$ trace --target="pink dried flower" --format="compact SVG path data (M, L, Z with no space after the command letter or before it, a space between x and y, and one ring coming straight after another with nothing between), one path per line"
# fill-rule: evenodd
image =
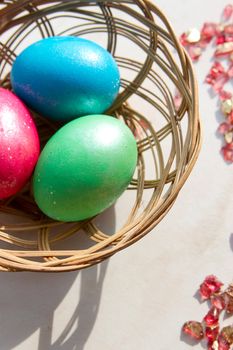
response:
M223 283L217 279L217 277L213 275L210 275L206 277L204 281L200 286L200 287L199 291L202 299L203 300L209 299L213 294L219 292L221 288L223 285Z

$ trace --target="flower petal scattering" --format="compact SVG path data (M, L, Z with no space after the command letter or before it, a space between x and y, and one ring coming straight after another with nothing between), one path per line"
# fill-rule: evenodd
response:
M215 275L208 275L200 285L199 290L200 300L208 302L210 309L201 322L192 320L185 323L182 328L183 333L197 341L206 340L207 350L228 350L233 349L233 325L226 326L222 328L220 326L220 316L224 314L227 315L233 315L233 285L230 285L223 291L223 284Z
M221 149L221 153L225 161L229 163L233 163L233 101L231 92L225 90L225 86L233 77L233 4L229 4L224 8L220 23L205 22L200 30L196 28L191 28L180 36L180 42L185 47L193 62L197 62L201 56L206 47L211 45L214 47L214 51L213 55L214 61L205 79L205 83L208 84L219 99L220 109L223 116L223 121L217 130L219 134L223 136L223 145ZM176 92L175 101L176 108L178 99Z

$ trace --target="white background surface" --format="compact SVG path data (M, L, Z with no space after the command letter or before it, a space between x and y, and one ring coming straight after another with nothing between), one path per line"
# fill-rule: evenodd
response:
M172 349L179 350L193 348L181 338L180 330L183 323L191 319L201 320L207 308L206 304L201 305L195 296L197 288L207 274L215 273L224 282L231 282L233 271L233 214L233 166L225 164L219 153L221 142L216 133L218 122L216 117L217 99L211 98L208 92L208 87L202 83L210 65L211 50L208 50L196 67L200 88L200 110L203 124L204 138L201 154L195 167L171 211L155 229L141 241L116 255L103 264L84 271L60 274L6 273L0 274L0 349L37 350L164 350ZM201 27L205 21L218 21L225 3L219 0L159 0L155 3L164 11L178 34L194 26ZM202 345L197 345L195 349L202 349Z

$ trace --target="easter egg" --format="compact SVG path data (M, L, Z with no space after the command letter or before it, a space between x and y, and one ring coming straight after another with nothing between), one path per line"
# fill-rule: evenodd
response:
M122 122L115 118L104 115L92 115L79 118L68 123L56 132L48 142L42 152L35 169L33 181L33 188L35 200L40 209L51 218L63 221L77 221L92 217L112 205L127 187L131 180L136 167L137 157L137 148L135 139L129 128Z
M3 199L15 194L26 184L32 173L39 156L40 149L38 136L36 128L29 111L18 97L6 89L0 88L0 199Z
M51 119L59 121L66 122L84 115L102 113L110 107L118 94L120 82L119 70L115 61L109 52L97 44L89 40L77 37L67 36L65 37L52 37L40 40L26 48L16 59L13 65L11 75L11 82L15 93L29 106L40 114Z

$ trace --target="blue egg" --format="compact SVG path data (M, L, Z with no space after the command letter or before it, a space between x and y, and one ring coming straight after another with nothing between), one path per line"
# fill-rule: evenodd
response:
M11 73L11 81L14 92L31 108L40 114L53 120L67 122L80 116L94 114L100 114L107 110L113 103L119 91L120 83L120 77L119 70L115 61L109 52L97 44L89 40L77 37L67 36L65 37L52 37L41 40L31 45L21 52L14 62Z

